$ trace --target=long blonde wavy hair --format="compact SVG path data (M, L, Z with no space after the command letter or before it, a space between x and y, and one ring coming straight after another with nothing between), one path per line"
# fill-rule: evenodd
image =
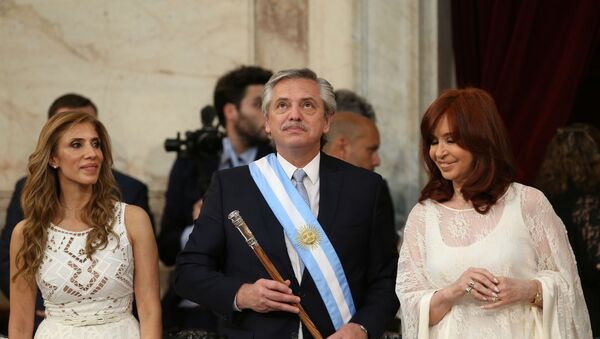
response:
M106 129L100 121L88 113L73 111L57 113L45 123L41 131L35 151L29 157L27 177L21 198L21 202L26 220L23 230L23 245L16 255L16 263L17 271L13 279L22 273L25 280L31 284L35 284L35 275L41 265L47 240L48 227L53 220L64 218L64 212L60 202L61 190L58 177L58 170L51 167L49 163L52 156L56 153L59 140L68 129L78 124L89 123L93 125L100 140L100 148L104 158L97 182L93 185L91 198L81 211L80 217L91 229L87 236L85 249L87 257L91 259L96 250L104 248L108 245L109 234L115 235L113 229L115 204L121 197L111 170L113 162L110 139Z

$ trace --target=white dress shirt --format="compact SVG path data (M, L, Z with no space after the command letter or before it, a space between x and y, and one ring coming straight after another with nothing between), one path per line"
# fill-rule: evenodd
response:
M316 217L319 211L320 189L319 191L320 178L319 174L320 166L320 151L307 165L302 168L307 175L303 182L308 195L311 210ZM294 172L297 168L277 153L277 159L282 167L288 178L291 180Z

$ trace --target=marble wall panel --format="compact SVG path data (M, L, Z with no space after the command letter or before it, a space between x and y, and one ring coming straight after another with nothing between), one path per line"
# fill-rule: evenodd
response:
M306 67L308 59L308 0L287 1L267 0L255 0L255 55L257 64L264 65L275 71L292 68Z
M354 1L338 0L325 1L313 0L292 1L256 0L255 11L256 15L255 30L256 34L255 47L256 63L276 71L284 69L308 67L312 69L320 76L325 78L333 84L335 88L350 88L354 87L355 59L355 48L356 38L353 33L354 29Z
M310 0L309 5L309 38L308 65L320 76L328 80L337 89L345 88L350 89L355 89L355 74L358 68L356 47L359 41L355 31L356 21L356 10L355 5L356 1L338 0L323 1L317 0Z
M169 170L175 155L163 151L164 138L175 136L176 132L200 128L199 109L212 101L212 92L216 79L226 71L242 64L254 63L254 0L211 1L207 0L133 2L112 0L99 2L62 0L50 1L2 0L0 4L0 136L0 190L11 191L17 178L23 175L28 154L32 151L40 129L46 119L47 108L56 97L67 92L77 92L90 97L98 106L100 119L107 125L113 141L117 167L147 182L153 191L164 191Z
M212 101L213 84L221 74L241 64L256 64L276 70L292 67L310 67L338 88L348 88L366 97L376 108L382 140L381 153L382 165L377 171L389 180L395 201L400 225L416 201L423 178L418 152L418 128L422 112L439 91L437 63L445 58L438 54L437 1L302 0L298 1L250 0L194 0L133 2L113 0L98 2L67 0L1 0L0 5L0 162L0 192L7 194L25 170L27 156L31 152L51 101L65 92L77 92L90 97L98 106L101 120L106 124L113 139L117 167L147 182L151 190L151 205L157 217L162 210L162 198L171 164L175 156L162 150L165 138L174 137L176 133L199 128L199 109Z
M425 181L424 173L419 154L419 123L423 112L439 91L438 79L437 28L437 1L420 1L416 0L400 1L387 0L377 1L360 0L356 4L356 19L355 34L358 38L356 60L357 65L355 89L372 103L376 111L381 137L380 155L383 163L377 170L388 181L395 205L398 230L403 227L408 214L417 201L420 190Z

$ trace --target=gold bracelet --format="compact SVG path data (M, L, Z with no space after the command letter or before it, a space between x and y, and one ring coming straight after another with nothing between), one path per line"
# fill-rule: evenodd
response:
M543 294L541 288L541 283L537 281L536 282L537 291L534 298L531 302L533 304L541 307L543 304Z

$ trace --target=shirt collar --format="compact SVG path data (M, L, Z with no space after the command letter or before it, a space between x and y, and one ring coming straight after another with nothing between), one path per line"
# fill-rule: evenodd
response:
M320 157L321 153L319 152L309 163L302 168L304 170L312 184L314 184L318 181L319 177L320 161ZM288 178L292 178L292 176L297 167L289 162L284 158L277 153L277 158Z
M229 138L226 137L222 139L223 152L222 150L220 165L221 163L221 166L225 165L229 166L229 161L232 155L232 154L237 156L240 163L240 165L246 165L255 160L258 149L256 146L252 147L240 154L236 154L234 149Z

